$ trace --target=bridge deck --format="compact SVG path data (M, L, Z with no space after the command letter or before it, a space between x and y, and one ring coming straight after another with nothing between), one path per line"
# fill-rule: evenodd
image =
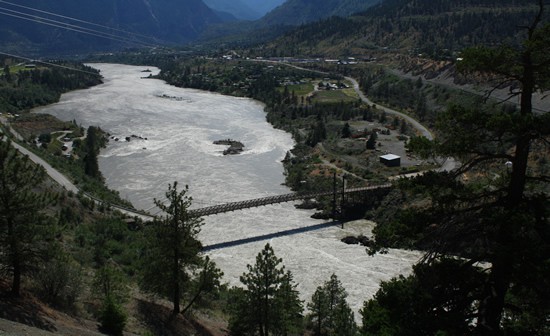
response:
M272 204L289 202L304 199L308 199L317 197L333 195L333 191L326 191L324 192L319 192L306 194L292 193L249 200L244 201L232 202L222 204L198 209L190 210L188 215L191 217L199 217L212 215L249 208L258 207ZM343 192L347 194L375 190L386 189L391 187L391 184L386 184L382 185L345 189Z
M218 205L189 210L188 215L192 218L207 216L228 212L244 209L263 206L271 204L283 203L287 202L324 196L330 196L334 194L334 191L325 191L323 192L318 192L305 194L295 193L291 193L287 194L234 202L230 202ZM377 190L388 189L392 187L391 183L373 186L353 188L344 190L344 194L349 194ZM111 205L112 207L131 215L138 216L145 220L152 220L155 216L148 213L115 205ZM103 202L90 195L86 195L86 196L99 202Z

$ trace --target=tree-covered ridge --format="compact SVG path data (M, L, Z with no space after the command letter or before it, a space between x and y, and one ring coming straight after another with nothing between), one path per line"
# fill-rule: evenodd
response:
M479 44L496 45L503 42L518 43L517 27L527 25L537 9L535 1L463 1L389 0L361 14L348 18L331 18L306 25L285 35L271 45L268 52L274 56L319 55L337 56L362 55L369 54L376 50L395 49L408 52L423 53L438 57L450 56L466 47Z
M56 62L55 66L30 63L26 64L16 64L13 59L3 59L3 70L0 74L0 111L13 113L56 102L62 93L77 89L83 89L101 83L101 78L97 70L87 66L75 63L67 62Z
M354 13L363 11L381 1L379 0L288 0L280 6L276 8L260 20L261 24L268 25L299 25L315 21L332 16L348 16Z
M55 1L22 0L1 3L5 11L0 22L0 41L4 51L16 52L28 54L65 54L69 53L80 54L102 50L119 50L130 47L176 43L186 43L195 39L204 29L209 24L222 22L220 18L200 0L158 0L138 1L116 0L97 0L92 2L80 0L61 0ZM34 20L28 20L29 14L34 15ZM31 8L41 10L42 12L31 11ZM46 11L58 15L46 15ZM77 21L67 20L75 17Z
M421 0L386 0L368 11L363 13L364 16L376 17L377 16L395 16L426 15L433 15L448 12L454 12L459 10L484 9L520 8L529 6L536 10L536 2L532 2L509 0L458 0L460 1L446 0L431 1Z

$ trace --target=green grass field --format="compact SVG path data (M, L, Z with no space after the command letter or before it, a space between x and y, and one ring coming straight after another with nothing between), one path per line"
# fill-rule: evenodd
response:
M292 85L288 86L289 92L290 92L294 91L296 96L304 96L308 94L313 91L313 84L311 83L303 83L305 84L300 84Z
M338 101L350 102L357 101L358 97L352 89L343 89L345 90L340 90L320 91L316 92L313 101L321 103L340 102Z

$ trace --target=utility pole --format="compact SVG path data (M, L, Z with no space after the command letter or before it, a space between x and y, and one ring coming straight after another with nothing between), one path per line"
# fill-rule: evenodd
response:
M344 220L343 222L344 216L345 197L346 175L342 175L342 193L341 198L342 196L341 203L341 218L342 222L341 227L343 230L344 226Z
M335 221L336 219L336 211L337 193L337 187L336 172L334 172L333 175L333 193L332 212L332 217Z

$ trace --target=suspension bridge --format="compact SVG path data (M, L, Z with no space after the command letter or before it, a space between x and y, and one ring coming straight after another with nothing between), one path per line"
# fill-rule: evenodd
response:
M223 213L275 204L295 201L300 200L312 199L325 196L332 196L333 200L333 212L336 212L337 197L341 197L341 203L343 203L345 195L362 195L363 199L374 195L379 192L385 192L392 188L392 184L383 184L370 186L343 189L337 192L336 188L330 191L325 191L309 193L291 193L280 195L259 198L241 201L231 202L189 210L187 215L192 218L209 216ZM128 215L140 217L144 220L151 220L156 216L147 212L123 207L117 205L109 204L111 208L119 210ZM85 195L97 202L102 202L101 200L89 195Z
M250 208L258 207L273 204L289 202L298 200L311 199L324 196L331 196L335 197L335 190L330 191L307 193L292 193L274 196L253 199L244 201L232 202L191 210L188 213L190 217L203 217L228 212ZM367 193L369 192L389 189L393 186L390 184L385 184L381 185L344 189L341 194Z

